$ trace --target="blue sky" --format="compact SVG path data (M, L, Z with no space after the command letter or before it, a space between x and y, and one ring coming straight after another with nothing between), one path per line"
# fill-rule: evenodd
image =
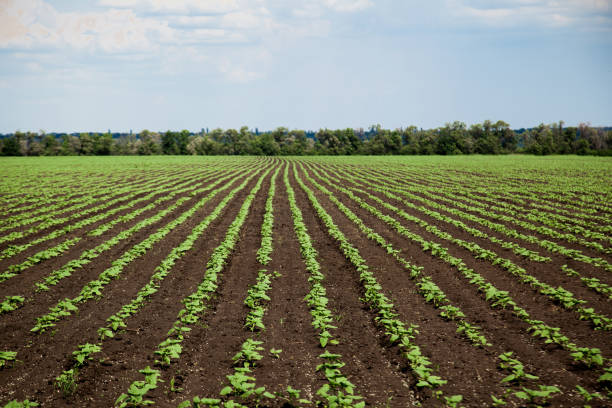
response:
M501 118L516 128L564 120L568 126L587 121L594 125L612 125L612 0L432 0L427 2L408 0L56 0L0 0L0 132L26 131L126 131L241 127L271 129L280 126L303 129L365 127L379 123L387 128L415 125L429 129L458 119L469 124Z

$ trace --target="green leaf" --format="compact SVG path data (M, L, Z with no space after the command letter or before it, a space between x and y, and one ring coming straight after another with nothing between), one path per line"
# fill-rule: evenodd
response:
M518 398L526 400L529 400L530 398L530 396L526 393L522 391L519 391L514 393L514 395Z
M220 393L221 396L225 396L231 394L233 392L233 388L231 386L227 386L223 388Z

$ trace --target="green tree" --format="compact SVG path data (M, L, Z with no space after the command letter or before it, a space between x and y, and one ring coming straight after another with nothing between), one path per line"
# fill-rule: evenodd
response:
M352 128L347 128L338 131L339 137L341 142L344 146L342 149L342 154L347 155L358 154L361 152L363 145L362 140L360 139ZM398 138L398 144L401 145L401 137Z
M14 136L10 136L10 137L3 139L3 143L1 152L3 156L21 156L21 147L18 139Z
M226 154L233 155L237 155L237 143L239 142L240 136L239 132L234 129L227 129L223 134L222 141Z
M423 155L430 155L434 154L435 140L435 136L431 130L426 130L419 133L418 144L418 154Z
M320 154L335 155L343 155L354 154L361 150L362 144L360 139L355 135L354 130L350 128L331 130L327 129L321 129L316 133L317 144L317 148Z
M195 148L198 155L214 155L223 154L223 145L219 142L212 139L210 135L203 137L200 143L196 144Z
M510 129L510 125L504 121L498 120L493 126L493 132L497 139L497 143L499 147L495 150L498 153L504 152L509 153L516 151L518 140L516 135L512 129Z
M65 156L73 155L77 155L80 148L80 139L74 136L68 135L63 135L61 144L59 154Z
M93 138L87 133L81 133L79 137L80 139L80 143L81 147L79 153L79 154L84 155L93 155L95 152L95 142Z
M501 149L499 139L498 137L496 124L493 124L490 120L486 120L481 124L477 124L470 127L469 134L473 140L473 152L479 154L499 154Z
M402 147L399 153L406 155L411 155L418 154L418 130L416 126L409 126L409 127L401 131L401 139Z
M270 156L275 156L280 154L280 146L276 141L272 133L262 133L258 139L258 146L263 155Z
M250 129L246 126L241 126L239 133L235 136L234 149L234 154L241 155L245 155L250 154L251 141L254 135L248 130Z
M112 153L113 143L113 139L111 133L106 133L102 135L98 134L94 134L94 155L109 155Z
M169 130L161 136L161 149L163 154L168 155L175 155L179 154L179 146L177 145L177 141L175 136L175 132Z
M525 152L537 155L545 155L552 154L554 151L552 143L552 133L548 127L548 126L542 123L535 128L529 130L524 134Z
M288 139L288 146L286 154L291 155L303 155L307 154L309 149L308 140L306 134L303 130L291 130L288 134L287 141Z
M42 142L42 146L43 154L46 156L54 156L58 154L60 149L60 148L59 144L54 135L48 134L43 138Z
M13 137L16 139L17 143L19 146L19 155L22 156L27 154L27 133L24 133L20 131L16 131Z
M463 153L465 149L465 142L467 130L465 123L456 121L451 124L447 123L444 127L439 129L439 135L436 142L435 153L442 155L454 155Z
M152 155L161 153L160 141L155 139L159 139L159 135L153 133L146 129L143 129L138 136L140 143L138 146L137 151L139 155Z
M593 152L590 148L589 142L585 139L580 139L574 144L575 153L579 155L588 155L593 154Z
M190 136L190 132L186 129L182 130L176 134L176 144L178 148L178 154L183 155L189 154L188 153L187 147L189 142Z

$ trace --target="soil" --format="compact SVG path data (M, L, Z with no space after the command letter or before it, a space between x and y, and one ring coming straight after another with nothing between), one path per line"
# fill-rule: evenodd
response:
M283 167L294 161L283 159L254 159L238 164L247 166L231 186L238 186L255 166L280 167L274 199L273 251L268 266L257 262L265 204L273 172L269 172L253 202L235 247L219 277L217 294L183 338L181 357L166 368L155 364L155 352L184 306L181 300L193 292L206 274L206 264L215 248L221 243L257 177L252 178L188 250L183 253L161 285L138 312L126 320L127 328L100 342L97 331L148 282L156 268L223 199L231 189L225 189L146 252L126 265L120 277L106 285L100 298L80 304L78 312L61 319L53 329L39 335L29 332L37 320L60 300L76 296L84 285L110 266L113 260L191 207L210 192L198 194L158 222L139 231L46 292L34 292L33 285L64 264L189 194L180 195L97 237L87 236L100 222L33 247L12 258L0 260L1 271L71 237L81 236L83 240L63 253L23 271L0 285L0 298L18 294L27 298L22 308L0 315L0 350L17 352L17 360L0 369L0 404L28 398L46 407L110 407L135 381L145 379L138 371L148 366L160 370L162 382L145 396L159 407L173 407L196 396L217 398L235 369L233 358L248 337L262 342L262 358L251 370L257 384L278 397L260 401L259 406L291 407L286 391L288 387L300 390L302 398L317 401L317 392L328 380L318 367L323 351L341 354L342 371L369 407L444 406L431 390L417 387L417 378L399 347L391 344L376 315L363 300L364 292L358 272L329 233L289 167L289 179L325 278L323 282L336 328L332 333L339 344L321 348L305 298L311 287L296 235L283 177ZM306 160L298 175L363 258L391 302L400 321L419 326L414 341L431 362L434 373L448 382L438 389L446 396L462 394L465 407L491 407L491 395L500 396L520 391L522 386L554 385L562 391L550 400L551 407L571 407L585 404L575 385L594 391L606 392L597 379L604 371L575 363L568 352L531 336L527 325L508 310L491 308L486 298L453 267L400 234L312 171L337 177L336 168L352 172L359 168L390 177L407 176L398 169L371 169ZM558 328L579 346L598 347L606 358L612 357L612 344L608 331L594 330L592 325L520 282L499 266L477 258L470 252L402 218L362 194L356 194L418 235L444 246L499 289L508 291L514 300L534 318ZM612 305L609 299L585 287L578 279L566 276L560 269L564 263L581 273L612 285L612 278L599 268L571 260L528 243L511 240L553 259L548 263L536 263L499 246L382 195L370 187L366 191L460 239L476 244L514 262L545 283L565 288L604 316L612 317ZM326 188L406 259L422 269L445 294L451 304L460 308L467 322L478 326L491 345L478 347L457 331L457 323L440 317L440 310L425 299L406 269L358 228L315 184L307 180L307 175ZM165 185L167 189L193 177L192 186L202 187L218 179L197 175L221 163L213 160L198 167L188 163L177 169L111 177L119 187L155 183L156 178L177 174L177 179ZM248 310L243 301L261 269L281 274L272 279L262 332L251 332L243 326ZM102 349L79 370L75 391L66 396L57 388L55 378L64 370L74 367L72 352L83 343L98 343ZM525 365L525 371L540 378L518 384L501 381L510 373L500 368L499 354L510 352ZM461 219L466 225L507 241L511 239L475 223ZM447 169L447 176L476 177L477 173ZM595 251L559 240L561 244L595 257ZM23 243L63 226L58 225L14 242ZM103 175L97 175L90 194L103 185ZM144 207L163 193L113 217ZM508 396L508 406L520 406L520 399ZM414 177L411 182L431 183L428 177ZM249 407L258 404L253 398L242 401ZM606 406L606 402L592 400L590 406ZM232 171L229 165L219 169L223 175ZM276 356L269 352L272 348L283 350ZM343 179L343 187L357 186ZM13 242L0 244L0 252ZM456 219L450 212L435 210ZM529 188L537 189L541 179Z

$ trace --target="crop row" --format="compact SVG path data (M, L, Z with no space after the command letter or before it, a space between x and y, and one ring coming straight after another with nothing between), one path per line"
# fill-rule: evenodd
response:
M612 271L612 265L604 259L591 257L583 254L580 250L568 248L558 243L542 239L531 235L527 235L519 232L502 224L496 223L489 220L477 217L469 217L471 221L480 223L496 231L514 238L518 238L530 243L536 244L553 253L559 253L575 260L603 268L608 271ZM424 189L406 188L403 184L397 183L391 183L381 177L365 177L364 178L379 182L389 191L397 192L411 199L418 200L412 191L429 196L433 199L445 202L451 205L447 211L458 214L452 207L458 207L469 212L476 212L486 217L497 219L524 227L528 224L511 217L489 211L485 209L468 205L454 199L431 193ZM539 231L547 228L541 227L537 227L529 224L527 229Z
M227 260L239 238L240 231L248 215L252 203L270 169L267 169L245 199L236 217L229 227L224 240L213 252L206 265L205 276L195 292L184 298L181 302L186 306L177 314L177 319L173 324L166 337L158 346L155 353L158 358L155 362L162 366L169 366L173 360L180 358L182 351L182 344L185 334L190 331L192 326L200 320L207 307L207 302L209 302L216 292L218 287L218 281ZM127 392L118 397L116 403L121 407L142 404L145 400L146 394L157 386L156 381L160 372L148 367L140 371L145 374L145 379L136 381L131 384Z
M25 250L34 245L57 236L59 232L65 233L89 225L98 220L105 218L122 210L133 208L139 203L148 201L160 194L165 194L146 206L137 209L103 224L87 234L89 236L98 236L120 223L125 223L135 218L144 212L152 209L164 202L172 200L175 196L190 192L196 193L202 191L206 191L208 188L196 190L197 186L189 186L190 182L186 182L171 188L159 188L143 197L131 201L127 204L104 213L84 220L76 224L54 232L46 236L19 246L14 246L10 248L14 255ZM40 251L21 263L9 266L8 269L0 274L0 282L15 276L24 270L38 263L59 255L81 240L81 236L66 240L55 247ZM105 246L105 250L111 246Z
M255 174L253 174L231 191L227 195L216 207L212 212L208 215L196 226L192 230L185 240L171 251L155 270L149 282L139 290L135 297L128 303L121 307L119 311L106 319L107 325L98 328L99 343L95 344L86 343L78 346L73 355L81 353L85 350L89 350L88 355L102 351L103 342L106 338L114 337L115 332L126 328L126 320L139 312L146 303L159 289L163 281L168 275L177 261L187 252L192 249L195 242L223 211L239 191L243 189ZM69 369L63 371L55 380L61 389L62 384L73 383L78 374L78 370L83 364L76 360L76 365ZM157 378L154 371L148 367L143 371L150 381ZM206 197L211 199L213 195L229 187L232 183L228 183ZM139 399L134 394L134 400Z
M414 375L417 379L416 388L430 388L434 389L444 385L447 381L434 374L431 362L421 351L420 347L413 342L417 331L417 326L413 324L407 325L399 319L395 307L388 297L382 292L382 288L357 249L347 239L324 208L320 204L312 191L303 182L299 176L297 170L294 165L293 172L295 179L307 196L316 213L326 227L328 233L338 244L345 257L356 267L364 292L364 301L377 315L375 320L384 330L390 344L398 346L402 351ZM463 397L459 395L443 396L441 390L436 390L432 394L438 398L443 398L449 403L460 402Z
M117 245L121 242L125 241L141 230L158 222L172 213L186 202L190 200L197 195L213 189L220 184L227 181L232 178L232 174L218 178L215 182L205 187L192 191L190 196L180 198L171 205L148 218L127 229L122 231L95 247L84 251L78 258L69 261L59 268L54 270L49 274L34 284L37 291L44 291L49 290L50 286L55 286L62 280L71 276L76 270L81 269L92 262L101 255ZM8 312L15 309L25 302L25 298L20 295L12 295L6 297L2 305L0 313ZM175 191L165 196L161 197L147 207L154 208L157 204L172 199L179 192ZM222 190L218 188L207 197L207 201ZM132 218L140 213L141 209L135 211ZM232 180L226 185L231 185ZM13 276L15 272L10 272ZM4 273L10 277L8 273Z
M4 236L0 237L0 243L13 241L17 239L24 238L48 228L62 224L72 220L100 212L119 203L127 201L128 202L138 196L156 188L165 188L169 180L156 180L141 186L137 190L130 186L118 190L112 193L99 198L92 198L87 204L103 203L78 211L76 211L72 214L59 218L47 218L42 222L24 231L16 231ZM86 220L91 224L90 220L95 219L97 222L97 217L88 217Z
M425 204L429 207L452 214L458 217L487 227L494 231L499 232L512 238L521 239L530 243L536 243L554 253L572 253L572 251L562 248L555 244L549 241L544 241L534 236L523 234L503 224L496 223L461 210L447 206L411 193L399 188L394 188L382 179L376 178L379 188L374 188L374 190L382 193L391 198L396 199L411 208L415 208L424 213L435 218L443 220L467 231L469 227L463 228L460 222L451 218L430 210L423 206L418 206L413 203L415 201ZM583 281L589 288L605 287L605 284L601 284L597 279L584 278ZM551 259L537 255L529 257L530 260L537 262L545 262ZM524 254L528 256L532 252L517 246L518 254ZM478 232L475 228L470 230L473 236L480 237L484 237L484 233ZM453 204L459 206L469 212L470 208L468 205L463 206L458 203ZM496 239L493 241L499 240L501 246L505 248L509 245L504 241ZM399 198L392 194L397 193L405 198ZM359 181L359 178L351 177L353 181Z
M493 251L482 248L476 244L456 238L423 220L413 216L398 208L387 203L381 199L361 189L351 188L351 190L365 195L388 209L393 211L403 218L418 225L438 237L451 242L472 252L476 258L488 260L492 265L498 265L509 272L521 282L534 288L554 302L569 310L576 311L580 319L591 321L596 329L612 330L612 320L600 313L596 313L592 307L586 307L586 301L577 298L569 291L559 286L555 288L539 280L535 277L527 273L525 269L517 265L510 260L499 256ZM416 207L411 203L380 188L376 190L382 190L386 197L394 199L411 208ZM435 218L440 220L433 211L422 211ZM345 177L353 182L352 178ZM339 179L334 179L337 183Z
M490 209L515 217L542 224L572 233L568 234L560 233L549 228L541 228L538 232L571 242L577 242L603 252L606 250L600 244L582 239L573 235L575 233L581 234L585 237L611 242L609 237L606 233L612 231L609 218L590 214L583 214L582 218L578 216L567 217L553 212L540 210L528 207L531 202L527 203L516 196L514 188L511 193L500 195L496 194L494 190L500 188L497 181L494 187L475 188L470 186L469 190L463 186L453 186L447 187L440 185L431 185L424 188L431 192L442 192L448 197L460 200L481 208ZM416 188L423 188L424 186L417 183L407 183ZM592 221L598 219L604 221L606 225L597 224ZM588 221L583 219L588 217ZM516 204L517 201L522 205Z
M541 321L533 319L528 312L514 301L508 292L499 290L479 274L465 264L461 259L454 257L448 253L448 249L436 243L428 241L404 227L395 219L384 214L355 195L347 189L334 184L335 188L341 190L361 207L382 220L403 236L408 238L421 246L423 250L443 260L458 270L466 279L469 283L477 287L478 291L482 293L492 308L501 307L508 309L517 317L529 325L527 329L534 336L541 338L547 343L556 344L569 352L574 360L580 362L589 367L597 367L608 366L607 360L601 355L601 351L596 348L581 347L572 342L568 337L562 334L559 328L552 327ZM600 379L605 382L605 372ZM392 207L389 203L384 206ZM395 211L400 209L393 207Z
M410 272L411 277L421 281L417 283L421 294L425 297L426 301L433 302L436 306L448 302L444 294L435 284L431 279L422 277L422 268L412 265L401 257L398 252L378 234L364 224L362 220L360 219L327 189L319 184L304 171L305 176L311 183L325 194L349 219L355 223L366 236L384 248ZM541 402L550 397L555 393L560 391L557 387L538 385L539 388L535 389L525 387L513 394L518 398ZM439 309L443 309L440 315L451 320L458 319L468 326L474 328L463 320L464 315L459 308L447 304ZM476 346L491 346L482 335L475 330L470 337ZM507 393L503 396L493 397L493 401L500 404L511 394ZM318 174L318 177L340 190L344 190L337 182L333 184ZM521 382L517 373L515 378L501 382L509 382L519 385ZM518 360L514 359L517 367L522 366ZM462 326L459 324L458 332L462 330Z
M331 311L327 306L329 302L324 284L325 276L317 259L318 253L314 247L303 219L302 212L297 203L294 191L289 180L289 166L286 165L283 176L293 220L295 234L300 246L302 257L307 271L310 275L309 280L310 290L304 299L307 301L312 319L312 325L318 333L320 347L324 349L329 345L339 345L339 341L333 337L332 331L336 328L332 323L334 319ZM317 391L317 395L325 400L327 406L340 407L353 406L357 407L364 406L364 401L356 402L363 398L355 393L354 386L342 372L341 368L346 364L342 362L342 355L337 353L331 353L327 350L318 357L324 361L316 368L322 370L326 376L327 382Z
M17 245L11 245L0 253L0 259L8 258L16 255L35 245L54 239L66 234L77 231L88 226L112 216L124 210L132 208L138 204L149 200L155 196L169 191L167 185L161 184L154 191L144 190L141 192L147 192L146 196L131 200L125 204L111 209L107 211L80 220L75 223L61 227L41 237L33 239L23 244ZM98 227L92 234L93 236L101 234L123 220L123 218L116 218ZM192 190L188 186L192 183L188 182L181 183L174 187L179 192ZM126 221L131 218L125 218Z
M65 299L57 303L57 305L51 308L50 312L38 318L36 325L30 330L34 332L42 332L55 325L55 323L63 317L68 316L78 310L77 305L88 301L102 295L102 291L111 281L119 276L127 265L136 259L142 257L156 243L160 241L173 230L180 225L184 223L217 194L221 191L230 187L229 183L212 192L207 196L200 200L193 206L134 246L111 263L111 267L103 271L98 278L87 283L76 297L71 299Z
M72 214L58 219L61 221L66 221L79 216L79 210L98 202L105 202L119 197L124 194L139 191L145 191L156 187L176 178L176 175L170 175L168 178L151 180L147 183L134 182L122 184L120 188L116 186L107 186L102 189L97 189L93 187L95 194L84 195L72 201L69 197L65 197L60 200L50 201L49 205L37 211L30 211L8 218L2 220L2 225L0 228L0 232L11 229L25 226L40 221L58 221L57 216L63 213L75 212ZM193 175L189 177L184 178L194 180L198 177ZM45 222L40 227L45 228Z

